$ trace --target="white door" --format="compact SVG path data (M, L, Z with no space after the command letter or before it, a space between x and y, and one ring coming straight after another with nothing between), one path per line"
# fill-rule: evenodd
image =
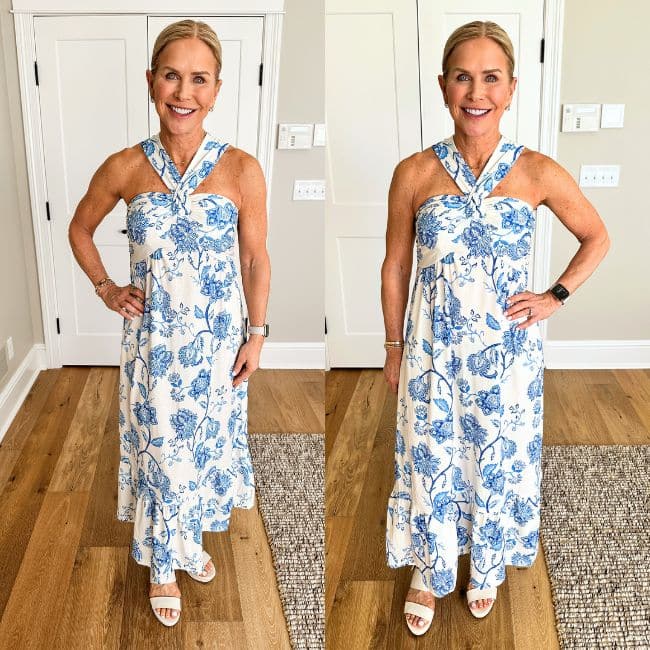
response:
M329 177L330 195L327 207L326 246L326 298L328 357L330 366L382 367L385 355L383 348L384 333L380 299L380 267L385 251L386 204L391 170L399 160L452 134L454 126L444 106L437 81L445 40L456 27L473 20L492 20L503 26L512 38L516 56L517 94L501 126L504 134L532 148L538 148L541 87L540 47L543 30L543 3L538 0L447 0L436 2L425 0L371 2L361 3L357 0L344 14L338 2L327 2L326 59L326 93L329 142ZM337 4L336 13L328 8Z
M158 131L158 124L151 119L145 75L149 62L150 45L164 25L177 19L103 15L99 16L41 17L34 18L45 165L54 261L61 364L98 365L118 365L123 318L108 310L95 295L89 281L74 259L67 238L67 228L76 206L86 190L92 174L109 154L136 143ZM261 59L263 17L239 18L202 19L216 24L219 32L225 34L223 91L206 127L216 135L256 155L259 117L259 67ZM94 239L108 273L119 285L129 282L129 258L125 227L126 207L121 201L98 227ZM236 36L238 28L242 30L241 39Z
M326 204L326 305L328 360L331 367L377 366L383 356L384 329L380 301L380 269L385 250L386 198L393 169L399 160L421 149L416 0L326 0L326 97L328 194Z

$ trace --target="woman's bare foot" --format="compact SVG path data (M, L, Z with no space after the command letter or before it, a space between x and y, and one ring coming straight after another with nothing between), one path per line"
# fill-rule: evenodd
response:
M480 612L491 605L494 599L490 598L480 598L471 602L468 606L473 610ZM467 591L475 588L470 584L468 584Z
M154 583L150 583L149 597L162 596L180 597L181 593L175 581L171 583L160 584ZM178 617L179 610L167 608L156 608L156 612L161 616L172 620Z
M435 597L432 592L410 588L406 596L406 601L423 605L435 611ZM426 621L420 617L412 614L405 614L406 620L412 625L417 628L423 627L426 623Z

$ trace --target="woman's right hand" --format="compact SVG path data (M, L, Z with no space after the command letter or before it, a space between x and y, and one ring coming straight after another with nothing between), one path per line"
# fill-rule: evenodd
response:
M397 393L398 389L403 348L394 348L386 351L386 358L384 366L384 377L388 385L391 392Z
M144 304L145 296L142 290L130 284L122 287L111 283L106 287L100 289L99 295L108 308L118 313L129 320L133 320L137 316L142 316L144 312Z

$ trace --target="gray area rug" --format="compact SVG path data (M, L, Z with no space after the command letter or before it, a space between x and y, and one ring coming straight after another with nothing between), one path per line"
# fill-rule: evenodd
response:
M590 445L586 446L544 446L542 457L543 478L542 485L541 539L550 576L559 638L562 649L650 649L650 446Z
M324 648L324 436L317 434L250 434L248 438L253 461L258 502L273 557L280 595L292 645L297 650L320 650Z

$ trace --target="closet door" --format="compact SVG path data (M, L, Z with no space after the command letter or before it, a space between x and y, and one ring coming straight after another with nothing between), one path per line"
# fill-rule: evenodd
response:
M108 310L95 295L89 281L74 259L67 239L67 229L76 207L97 167L112 153L137 143L159 130L158 118L149 100L145 75L153 42L164 26L181 17L101 16L38 17L34 18L47 188L51 220L61 361L64 365L118 365L123 317ZM223 87L214 110L205 122L206 128L219 138L257 155L260 94L259 75L262 47L263 18L201 18L213 26L223 42ZM109 275L120 285L129 282L129 252L125 229L126 206L121 201L98 227L94 239Z
M394 166L403 158L421 149L416 3L402 0L326 0L326 95L328 195L326 205L326 305L328 360L331 367L382 366L384 330L380 299L380 270L385 251L386 207L388 190Z
M57 310L60 329L60 350L63 364L115 365L119 363L122 317L106 308L94 292L90 282L74 259L68 241L67 230L77 204L85 193L93 173L108 155L145 139L148 135L148 96L145 75L147 64L146 16L91 16L37 17L34 20L44 152L55 272ZM94 239L107 270L117 284L129 283L129 253L125 230L126 207L121 201L97 228Z
M220 140L228 142L246 151L252 155L257 156L260 97L261 88L259 83L262 55L263 17L195 17L191 18L207 23L216 33L222 45L222 65L221 78L223 82L214 110L209 114L204 123L206 129ZM163 28L169 24L187 18L184 16L148 17L148 60L150 60L156 38ZM150 133L157 133L159 129L159 120L153 105L150 105Z

